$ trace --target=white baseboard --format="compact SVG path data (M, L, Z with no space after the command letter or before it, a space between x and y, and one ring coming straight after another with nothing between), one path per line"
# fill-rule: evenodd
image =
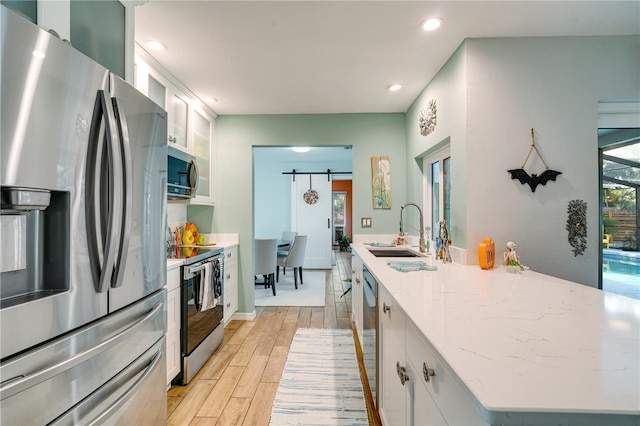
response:
M256 311L254 310L253 312L249 313L240 312L236 312L232 317L232 320L251 321L255 320L256 316Z

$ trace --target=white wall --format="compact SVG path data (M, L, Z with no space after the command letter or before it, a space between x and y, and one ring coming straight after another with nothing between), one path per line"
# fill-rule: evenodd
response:
M487 39L473 39L465 41L464 62L454 56L452 60L458 62L456 69L443 68L440 75L428 85L420 100L433 96L444 104L445 90L456 84L447 84L446 74L454 77L466 85L466 110L446 111L439 109L439 125L448 131L465 115L466 157L461 159L453 151L454 142L452 137L452 163L466 162L466 167L454 167L452 190L466 192L466 243L468 259L476 263L477 245L487 236L496 240L498 255L502 254L507 240L516 242L522 262L540 272L597 287L599 242L598 215L598 163L597 150L598 100L609 98L637 98L640 93L640 36L625 37L578 37ZM535 128L537 145L549 167L562 172L556 181L537 188L535 193L510 177L506 170L520 167L529 149L531 128ZM574 257L566 238L567 202L578 198L587 202L588 243L584 256ZM426 140L416 145L412 120L408 113L408 139L414 141L410 155L430 146ZM541 173L545 168L533 153L525 168L530 173ZM464 78L458 72L464 68Z
M422 159L439 148L442 143L449 142L453 160L451 165L453 178L451 222L449 226L453 246L466 248L467 212L466 206L467 194L467 180L459 177L466 176L467 160L466 147L467 135L466 127L467 115L466 55L466 48L464 42L457 50L416 100L406 114L407 130L407 164L410 165L406 173L408 198L422 206L423 200ZM432 99L436 100L437 116L437 123L433 132L425 137L420 134L418 125L421 110L427 106ZM414 209L408 210L409 222L418 223L412 215ZM425 224L431 223L428 209L425 213Z

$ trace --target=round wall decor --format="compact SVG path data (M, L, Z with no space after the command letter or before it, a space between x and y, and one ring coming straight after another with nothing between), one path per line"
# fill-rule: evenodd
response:
M427 108L423 108L420 113L419 121L420 135L426 136L431 133L434 129L437 123L437 115L436 102L433 98L432 100L430 100Z
M316 204L318 200L318 192L312 189L312 177L310 173L309 175L310 183L309 188L303 195L303 197L304 201L308 204Z

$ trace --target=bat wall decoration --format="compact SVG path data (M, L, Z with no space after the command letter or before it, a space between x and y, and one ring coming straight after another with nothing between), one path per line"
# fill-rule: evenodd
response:
M529 175L524 169L520 168L521 169L512 169L507 171L511 174L511 179L518 179L521 184L528 184L533 192L535 192L536 188L539 184L544 185L550 180L555 181L558 175L562 174L562 172L557 171L549 169L545 170L542 174L539 175L535 174Z
M549 180L556 181L556 177L563 173L561 172L549 169L546 163L542 157L535 144L535 137L534 130L532 127L531 132L531 138L532 140L530 149L521 167L522 168L508 170L512 179L518 179L521 184L528 184L534 193L538 184L545 185ZM532 151L535 150L546 169L543 173L539 175L535 174L529 175L524 169L527 161Z

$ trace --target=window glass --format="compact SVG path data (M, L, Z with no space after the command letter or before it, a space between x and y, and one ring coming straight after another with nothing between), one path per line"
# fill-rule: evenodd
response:
M440 202L439 187L440 189L439 180L440 173L439 168L439 162L435 162L431 164L431 201L432 223L432 230L437 230L440 219Z
M425 203L423 211L431 217L425 217L425 221L432 228L427 234L432 239L438 235L440 221L445 220L450 231L453 227L451 221L451 159L449 146L447 145L430 155L423 158L423 169L425 186L424 191L425 195L424 197Z
M451 229L451 198L450 194L451 190L451 179L450 166L451 160L449 156L442 161L443 165L443 192L442 196L443 200L443 207L444 219L447 223L449 225L449 229Z

